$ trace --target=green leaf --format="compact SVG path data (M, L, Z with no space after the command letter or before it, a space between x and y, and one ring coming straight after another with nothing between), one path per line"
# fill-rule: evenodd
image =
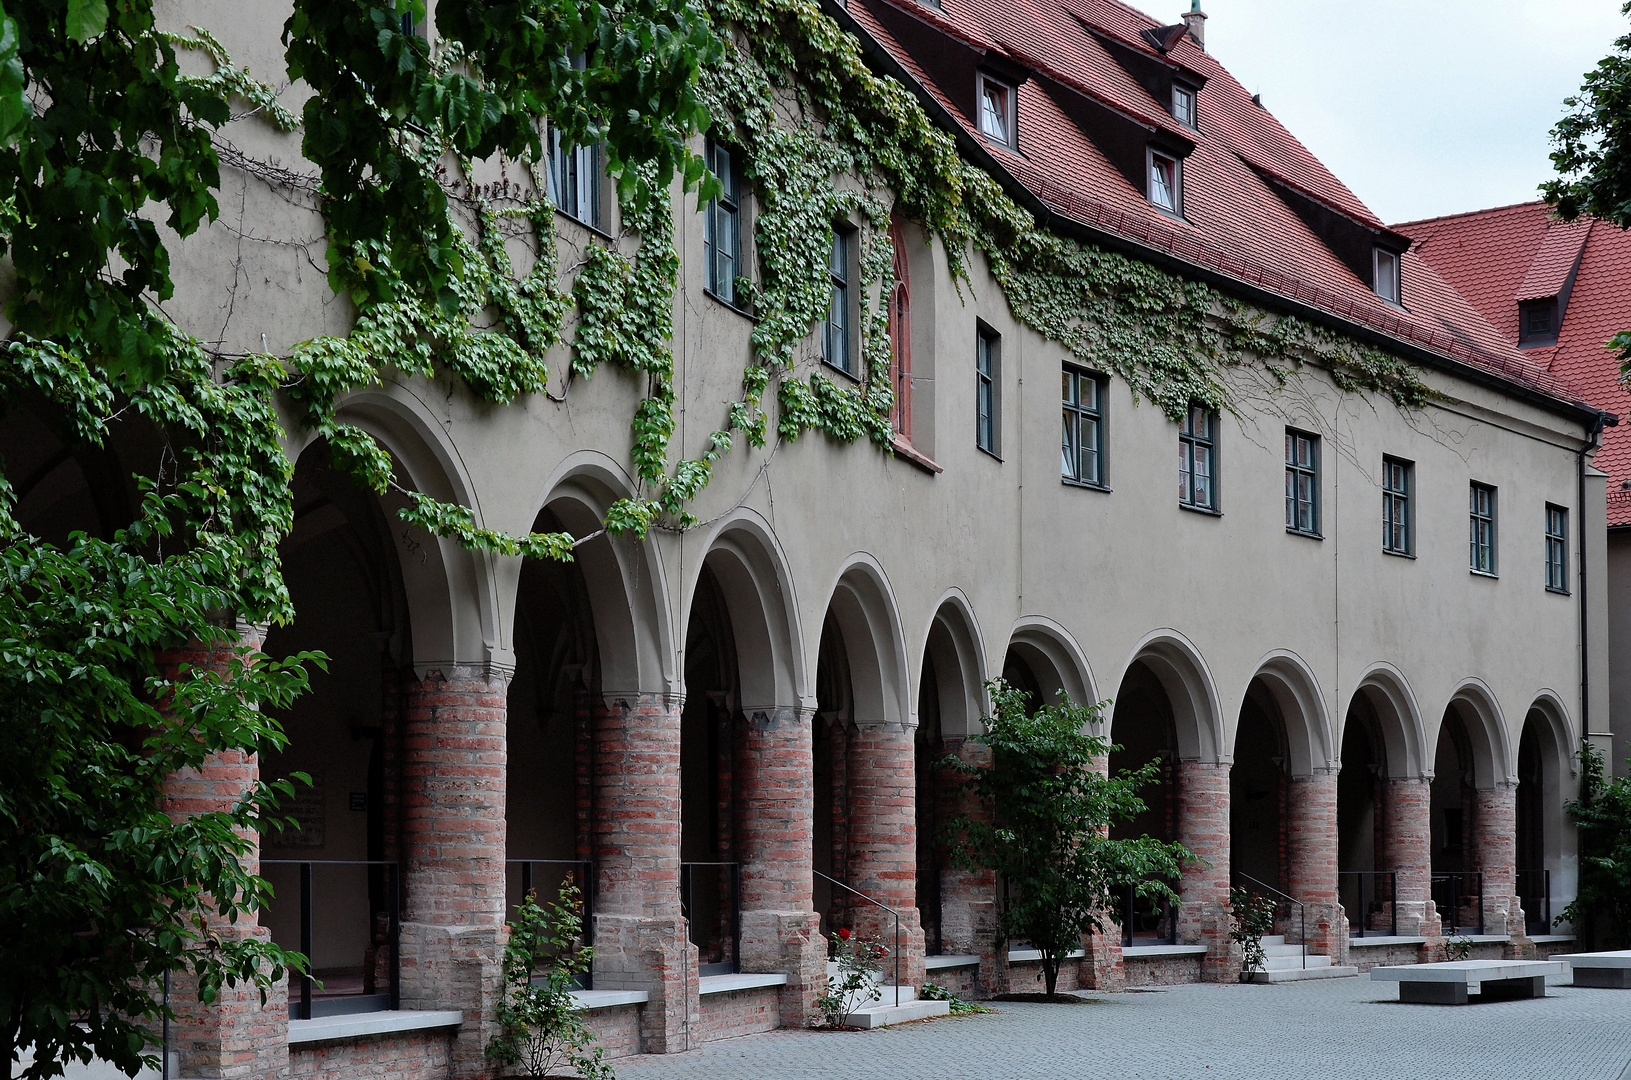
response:
M82 43L86 43L103 33L107 25L108 11L106 0L69 0L67 16L67 33L72 40Z

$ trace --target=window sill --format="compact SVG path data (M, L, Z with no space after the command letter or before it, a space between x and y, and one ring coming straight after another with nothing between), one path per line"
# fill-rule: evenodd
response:
M1494 572L1477 570L1478 569L1469 569L1470 576L1491 580L1498 580L1498 574Z
M891 442L891 448L894 454L931 475L936 475L943 472L943 467L925 455L918 451L908 442L903 441L897 438Z
M1188 512L1211 517L1221 518L1223 514L1221 510L1180 502L1178 505L1180 509Z
M827 370L841 375L859 385L862 381L859 375L852 372L844 368L838 366L823 358L820 365Z
M1062 486L1078 489L1095 491L1107 494L1113 492L1111 488L1104 484L1083 482L1062 476L1061 480Z
M1414 561L1417 557L1412 552L1404 551L1399 551L1383 548L1383 554L1390 556Z
M1297 529L1288 527L1285 532L1289 535L1314 540L1323 540L1323 535L1317 532Z
M1547 586L1545 591L1552 594L1567 597L1571 595L1570 591L1567 589L1561 589L1549 586Z
M1003 459L997 451L987 447L981 446L977 442L976 447L980 452L985 454L999 463L1003 463Z
M756 316L744 308L730 301L726 300L710 289L705 286L703 292L717 304L754 323L759 321Z
M609 243L615 245L618 238L599 226L572 215L557 207L553 211L558 217L563 218L587 230L592 234L599 237Z

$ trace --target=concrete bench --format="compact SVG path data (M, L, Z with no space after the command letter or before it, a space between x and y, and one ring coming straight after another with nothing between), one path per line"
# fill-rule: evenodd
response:
M1573 985L1604 988L1631 988L1631 950L1555 955L1551 959L1568 963L1573 970Z
M1562 975L1568 971L1568 965L1559 961L1489 960L1468 960L1425 964L1379 967L1371 969L1370 978L1376 981L1395 981L1400 984L1400 1002L1438 1004L1467 1004L1469 993L1480 993L1484 999L1511 999L1545 997L1545 978L1550 975Z

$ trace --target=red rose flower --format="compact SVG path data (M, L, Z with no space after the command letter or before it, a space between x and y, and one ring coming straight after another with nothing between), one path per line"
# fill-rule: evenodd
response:
M847 928L840 928L838 931L838 935L842 940L847 941L850 937L850 930Z

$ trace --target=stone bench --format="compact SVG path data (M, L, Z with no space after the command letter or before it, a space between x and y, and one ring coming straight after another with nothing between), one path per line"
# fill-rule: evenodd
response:
M1578 986L1606 988L1631 988L1631 950L1555 955L1551 959L1568 963L1573 970L1573 985Z
M1396 981L1400 985L1400 1002L1436 1004L1467 1004L1471 993L1480 993L1484 999L1512 999L1545 997L1545 977L1568 973L1568 965L1559 961L1491 960L1467 960L1425 964L1379 967L1371 969L1370 978L1376 981Z

